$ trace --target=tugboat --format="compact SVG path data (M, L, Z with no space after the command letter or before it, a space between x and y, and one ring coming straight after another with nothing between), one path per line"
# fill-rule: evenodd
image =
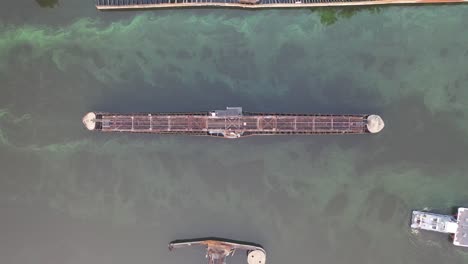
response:
M250 264L266 264L266 253L264 249L260 246L255 244L231 240L222 239L216 238L202 238L200 239L176 240L169 243L169 250L183 247L200 245L206 247L206 257L208 260L208 264L226 264L226 257L231 256L235 253L236 250L242 250L246 251L247 263Z
M458 208L458 212L455 216L438 214L424 211L413 211L412 214L411 228L417 230L425 230L449 234L453 237L453 244L457 246L468 247L468 208Z

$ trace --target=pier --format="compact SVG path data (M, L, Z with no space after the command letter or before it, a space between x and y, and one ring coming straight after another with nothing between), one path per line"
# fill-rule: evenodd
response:
M355 6L403 4L436 4L459 3L467 3L468 0L369 0L365 1L361 0L96 0L96 8L99 10L119 10L165 8L183 8L204 7L237 8L248 8L252 9L271 8L299 8L337 6Z
M377 115L340 115L306 114L268 113L259 113L245 112L239 107L229 107L224 110L217 110L209 112L187 113L149 113L119 114L96 112L91 112L83 117L83 123L88 130L94 130L105 132L149 133L158 134L175 134L209 136L229 138L235 138L258 135L303 135L326 134L354 134L379 133L384 127L384 121Z

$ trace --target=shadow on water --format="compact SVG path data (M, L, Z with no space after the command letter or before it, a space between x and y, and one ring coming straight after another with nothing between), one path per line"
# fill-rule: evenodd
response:
M59 5L58 1L60 0L36 0L36 1L40 7L45 8L53 8Z

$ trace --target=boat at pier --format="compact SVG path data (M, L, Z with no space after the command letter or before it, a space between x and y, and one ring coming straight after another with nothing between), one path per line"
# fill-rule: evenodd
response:
M177 240L169 243L169 250L185 247L192 246L206 246L206 257L208 260L208 264L225 264L227 256L232 256L236 251L241 250L245 251L248 264L266 264L266 253L264 249L259 245L254 244L245 242L230 240L215 238L204 238L200 239L182 240Z
M96 0L96 8L99 10L120 10L143 9L166 8L190 8L199 7L240 8L256 9L269 8L300 8L323 7L354 6L396 5L409 4L413 5L418 4L432 4L463 3L467 3L468 0Z
M356 134L379 133L384 127L384 123L381 117L377 115L340 115L306 114L268 113L262 113L244 112L241 107L228 107L224 110L219 110L203 112L175 113L144 113L122 114L99 112L91 112L85 115L82 120L86 128L90 130L105 132L148 133L157 134L173 134L207 136L230 138L237 138L258 135L306 135L329 134Z
M453 235L453 244L457 246L468 247L468 208L458 208L458 212L455 216L438 214L422 211L412 211L411 229L425 230L449 234Z

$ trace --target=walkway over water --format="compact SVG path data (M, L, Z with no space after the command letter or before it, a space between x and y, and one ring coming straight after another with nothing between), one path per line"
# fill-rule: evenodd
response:
M352 6L375 5L402 4L424 4L447 3L466 3L468 0L370 0L366 1L358 0L97 0L96 5L97 9L102 10L129 9L171 8L207 7L246 8L291 8L312 7L335 6Z

